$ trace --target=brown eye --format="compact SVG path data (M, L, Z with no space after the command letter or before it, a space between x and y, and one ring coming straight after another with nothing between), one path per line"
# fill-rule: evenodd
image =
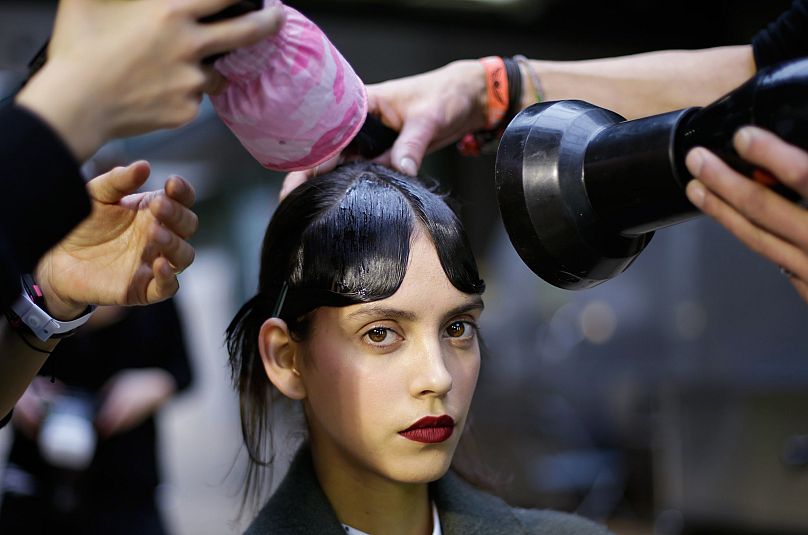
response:
M383 342L387 338L388 330L385 328L378 327L372 329L368 331L367 335L370 340L375 343L379 343Z
M449 336L455 338L459 338L463 336L466 332L466 322L459 321L451 324L447 327L446 331Z
M371 328L363 334L362 338L365 343L377 349L391 350L399 346L397 345L405 339L393 328L380 326Z

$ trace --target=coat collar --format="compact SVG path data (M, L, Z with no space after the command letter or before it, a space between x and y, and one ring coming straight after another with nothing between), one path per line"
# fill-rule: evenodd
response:
M320 486L314 470L309 448L305 444L297 453L283 481L246 531L244 535L345 535L340 522Z
M510 507L501 499L483 492L461 479L457 474L450 470L445 476L430 486L431 495L437 506L444 535L517 535L525 533L522 524L515 518Z
M244 533L248 535L344 535L340 522L322 490L316 477L308 447L304 446L297 453L284 480ZM501 500L477 490L450 471L441 479L430 485L430 493L437 506L444 535L513 535L525 532L512 513L509 506Z

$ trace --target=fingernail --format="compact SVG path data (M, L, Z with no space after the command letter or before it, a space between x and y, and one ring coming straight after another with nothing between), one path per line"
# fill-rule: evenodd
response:
M403 157L399 163L399 167L402 172L411 176L415 176L417 173L417 166L413 158L407 157Z
M686 165L691 174L695 177L699 175L701 171L703 165L704 159L701 151L698 147L689 152L686 158Z
M740 128L736 133L734 137L734 143L736 148L740 153L745 152L748 148L751 142L751 133L749 128Z
M686 188L686 193L688 198L695 206L700 207L703 205L705 197L706 192L702 184L695 180L691 180L688 184Z

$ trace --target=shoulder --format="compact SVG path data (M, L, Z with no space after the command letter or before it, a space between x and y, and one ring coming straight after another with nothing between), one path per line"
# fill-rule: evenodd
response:
M284 479L269 500L246 530L244 535L265 535L269 533L276 535L343 535L343 530L337 516L319 485L311 461L310 452L306 444L297 453Z
M441 524L446 534L464 533L484 533L488 535L501 535L517 533L524 533L536 535L609 535L605 528L591 521L575 515L553 511L515 508L510 506L498 497L488 494L472 486L450 471L440 480L434 483L431 488L433 498L438 508Z
M533 509L511 508L512 513L527 532L533 534L574 535L608 535L609 531L604 527L588 519L573 514L554 511Z

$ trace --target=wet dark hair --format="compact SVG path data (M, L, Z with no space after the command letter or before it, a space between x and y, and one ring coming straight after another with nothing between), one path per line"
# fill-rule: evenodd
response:
M406 273L412 236L416 229L423 229L434 245L442 267L452 285L463 293L480 294L485 290L470 245L461 223L443 198L415 180L377 164L363 162L343 166L298 187L279 205L268 226L262 248L258 293L239 310L227 329L226 340L233 383L239 394L242 433L250 462L244 488L244 498L257 497L263 482L258 470L271 464L273 455L269 418L274 388L265 374L258 347L258 337L262 325L283 301L277 315L286 322L294 339L305 340L309 329L310 312L321 306L345 306L385 299L397 291ZM279 300L282 289L288 289L285 299Z

